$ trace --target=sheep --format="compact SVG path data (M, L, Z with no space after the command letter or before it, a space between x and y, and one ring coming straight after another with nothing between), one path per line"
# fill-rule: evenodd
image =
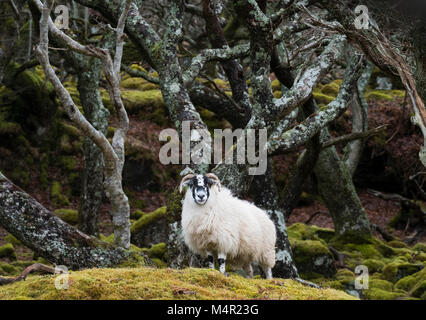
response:
M181 220L184 240L186 244L192 252L208 258L209 267L214 269L214 255L216 254L220 272L226 275L225 268L226 263L235 269L243 269L249 277L253 277L252 262L257 263L264 271L266 279L272 279L272 269L275 264L275 254L276 232L275 226L264 211L247 201L234 197L229 189L222 187L219 178L211 173L204 175L187 174L182 180L179 189L182 194L184 187L188 186L183 203Z

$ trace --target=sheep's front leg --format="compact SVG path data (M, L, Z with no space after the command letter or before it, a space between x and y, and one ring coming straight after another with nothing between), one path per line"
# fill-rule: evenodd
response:
M213 253L209 252L207 252L208 266L209 268L214 269L215 269L214 258L214 257Z
M218 257L219 271L223 274L227 276L228 274L226 272L226 254L220 253L219 252Z

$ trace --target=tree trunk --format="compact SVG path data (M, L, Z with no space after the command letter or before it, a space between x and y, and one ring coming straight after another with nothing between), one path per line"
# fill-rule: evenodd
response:
M292 212L297 205L306 180L312 173L321 149L320 134L316 134L313 138L306 143L306 148L303 154L299 158L295 166L291 172L288 180L286 183L281 201L281 207L283 211L285 219L289 218ZM302 107L305 119L317 111L317 107L313 98L310 98Z
M272 164L269 158L267 172L263 175L258 175L254 177L251 187L253 192L255 204L264 209L275 224L277 233L276 250L276 263L273 269L273 277L290 278L297 278L299 277L297 269L295 265L289 240L287 234L285 221L283 212L279 209L279 194L273 178L272 169Z
M26 246L42 257L53 263L60 265L64 265L72 269L99 267L111 267L121 263L135 255L129 251L98 240L81 232L77 229L67 224L55 216L29 195L16 186L0 173L0 225L22 242Z
M351 104L352 118L352 133L364 132L368 130L368 104L364 96L364 93L375 65L370 62L369 61L363 73L358 80L357 85L357 90L355 90L355 98ZM345 147L343 159L348 169L349 173L353 176L356 170L364 148L365 140L361 138L348 143Z
M351 242L362 242L371 237L371 233L369 221L354 187L351 176L344 162L340 159L334 146L324 149L321 151L314 170L318 181L318 189L327 207L334 222L335 234L337 238L344 238ZM323 129L321 133L323 142L329 139L328 129Z
M102 200L103 190L103 176L104 162L102 150L90 139L85 137L83 147L83 162L82 185L82 193L80 199L79 222L79 229L83 232L90 235L98 236L98 210ZM85 58L91 62L90 70L80 70L78 77L78 89L82 105L86 119L98 130L106 134L108 124L109 112L104 106L99 91L99 83L102 67L102 63L99 59Z

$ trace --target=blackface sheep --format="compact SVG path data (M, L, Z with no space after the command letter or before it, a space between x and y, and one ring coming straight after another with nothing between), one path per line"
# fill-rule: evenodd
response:
M214 256L216 254L220 272L225 273L225 264L227 263L234 269L243 269L249 277L253 276L252 262L257 263L263 270L267 279L273 278L271 269L275 266L275 252L276 230L274 225L265 212L251 203L234 197L229 189L222 187L220 181L216 175L209 173L203 176L191 174L185 176L182 180L180 186L180 193L185 186L189 187L184 197L182 212L182 224L184 240L191 251L209 259L209 268L214 268Z

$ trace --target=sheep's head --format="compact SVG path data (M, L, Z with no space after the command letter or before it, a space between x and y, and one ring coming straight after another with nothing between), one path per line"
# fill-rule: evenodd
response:
M189 174L184 177L181 182L179 190L182 192L184 187L187 186L191 189L193 200L199 205L204 205L209 198L210 194L210 190L213 185L217 185L219 192L221 189L221 185L220 181L218 177L212 173L209 173L205 175L199 175Z

